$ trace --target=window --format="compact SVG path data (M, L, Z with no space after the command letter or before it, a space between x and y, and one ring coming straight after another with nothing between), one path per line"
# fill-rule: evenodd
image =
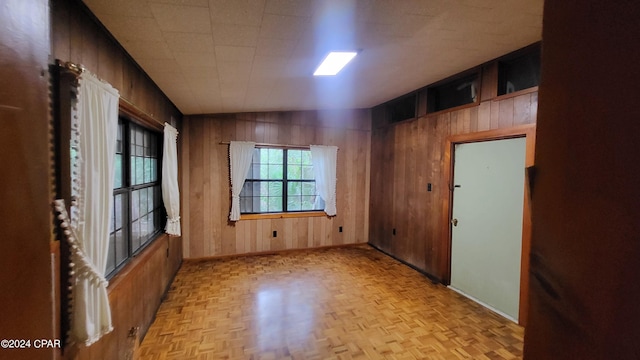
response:
M506 60L500 60L498 66L499 70L498 89L498 95L502 95L533 87L539 85L540 73L540 47L537 46L523 54L519 52L522 55Z
M114 201L107 267L106 273L108 278L112 277L130 258L136 254L162 231L165 219L164 208L162 203L159 170L161 162L161 143L159 134L151 131L121 118L118 125L118 131L115 160Z
M459 106L476 102L477 98L478 80L478 74L474 72L474 74L455 79L439 85L428 88L427 93L428 98L427 103L428 112L435 112Z
M310 150L269 148L254 148L252 163L247 178L240 194L240 211L245 214L256 213L289 212L322 210L325 206L317 195Z
M388 109L390 122L397 122L409 119L416 118L416 105L417 99L416 92L412 94L396 99L388 103Z

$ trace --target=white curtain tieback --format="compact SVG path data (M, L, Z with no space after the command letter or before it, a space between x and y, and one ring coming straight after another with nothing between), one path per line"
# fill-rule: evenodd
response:
M107 287L108 282L92 262L88 258L85 253L76 240L77 236L70 224L70 220L66 210L65 201L62 199L56 199L54 202L55 210L59 213L58 218L61 222L61 226L69 244L69 245L74 262L70 263L70 268L74 269L70 271L70 275L85 278L96 284Z

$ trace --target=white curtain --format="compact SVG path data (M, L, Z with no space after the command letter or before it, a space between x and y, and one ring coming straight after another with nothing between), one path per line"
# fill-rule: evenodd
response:
M255 143L253 142L231 141L229 150L230 164L231 189L232 193L232 204L229 219L232 221L236 221L240 220L240 194L247 176L252 160Z
M117 135L119 94L117 90L85 71L80 78L77 108L72 126L72 147L75 153L74 170L72 175L74 200L72 208L71 226L77 238L77 250L72 257L72 262L76 264L72 291L73 297L71 327L71 337L73 341L90 345L112 330L111 315L107 290L108 283L104 277L107 263L113 197L114 163Z
M165 122L164 127L163 167L162 168L162 192L164 205L167 213L167 222L165 230L168 235L181 236L180 217L180 195L178 185L178 170L177 147L177 138L178 132L174 127Z
M337 152L338 148L334 146L310 145L311 155L317 191L319 195L325 203L324 211L328 216L336 216L336 180ZM316 199L316 206L320 203L319 199Z

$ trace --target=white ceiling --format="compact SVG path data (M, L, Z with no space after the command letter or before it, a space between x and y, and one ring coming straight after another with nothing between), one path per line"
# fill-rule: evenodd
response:
M89 8L184 114L342 108L368 108L535 42L541 39L543 0L226 0L84 0ZM313 71L330 50L361 50L361 53L336 77L312 77Z

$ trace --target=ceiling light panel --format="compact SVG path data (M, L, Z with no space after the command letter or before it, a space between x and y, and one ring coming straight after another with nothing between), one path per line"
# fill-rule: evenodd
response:
M314 72L313 76L331 76L335 75L351 61L357 54L357 52L330 52Z

